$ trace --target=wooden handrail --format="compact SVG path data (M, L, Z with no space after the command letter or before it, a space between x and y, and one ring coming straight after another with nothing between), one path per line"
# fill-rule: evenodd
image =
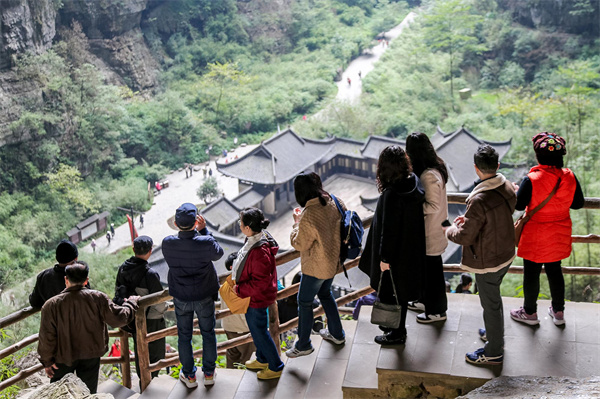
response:
M150 382L151 373L162 368L179 364L178 353L168 354L167 358L153 364L149 364L148 343L169 336L177 336L177 327L175 326L151 333L146 332L145 308L171 300L168 288L160 292L148 295L140 298L136 319L138 346L138 355L140 363L142 386L142 392ZM123 385L131 388L130 371L130 362L134 361L134 356L129 356L128 333L120 330L109 331L109 337L122 337L122 357L107 357L101 358L101 364L110 364L119 363L123 364ZM280 325L278 321L277 301L270 306L270 332L275 342L279 343L279 334L297 326L298 322L296 318ZM4 317L0 319L0 329L9 326L30 316L41 310L27 307ZM14 384L43 369L41 364L20 371L14 376L0 383L0 391ZM0 351L0 360L38 341L38 334L34 334ZM222 342L217 345L218 353L224 353L227 349L253 341L250 334L246 335ZM582 275L600 275L600 268L588 267L562 267L563 274ZM365 287L337 299L338 305L342 305L353 301L373 291L370 287ZM294 249L276 256L276 266L282 265L300 257L300 253ZM600 236L592 233L587 235L572 235L573 243L600 243ZM277 299L283 299L296 294L299 289L299 284L294 284L278 292ZM469 194L457 193L448 193L448 202L454 204L464 204ZM584 209L600 209L600 198L585 198ZM463 272L459 264L448 264L444 266L444 272ZM231 315L230 309L222 309L215 312L216 319L220 319ZM523 274L523 266L510 266L508 273L517 274ZM358 266L360 258L345 263L347 269ZM363 225L366 229L371 226L372 216L363 219ZM324 313L322 306L313 310L315 317ZM201 349L193 352L195 358L203 353ZM201 333L197 329L192 332L196 335ZM344 313L348 313L351 309L342 309ZM219 277L225 278L227 274Z

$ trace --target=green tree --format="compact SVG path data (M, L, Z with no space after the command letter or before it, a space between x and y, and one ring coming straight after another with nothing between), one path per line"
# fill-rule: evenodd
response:
M454 98L454 81L453 77L454 73L454 68L461 53L465 51L470 51L479 54L485 50L485 46L479 42L474 33L475 26L482 21L482 17L470 13L471 6L464 0L443 0L434 3L431 10L425 16L425 35L427 43L432 49L446 52L450 54L448 72L450 79L450 89L451 97Z
M55 172L45 174L48 186L52 192L64 199L76 212L80 216L81 216L99 211L99 205L90 190L86 188L82 182L81 174L76 168L64 164L60 164Z
M220 195L216 178L212 177L208 177L202 184L197 191L198 197L207 204L214 198Z
M214 109L216 122L220 123L220 108L224 93L226 93L234 85L238 88L248 83L249 79L240 69L237 63L223 63L216 62L208 65L208 71L204 76L204 80L208 86L212 86L216 87L218 93Z

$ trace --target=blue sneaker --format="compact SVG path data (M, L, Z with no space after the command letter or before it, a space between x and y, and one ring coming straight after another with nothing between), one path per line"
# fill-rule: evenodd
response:
M467 353L464 359L469 363L480 365L498 365L502 364L503 360L503 355L495 356L486 356L484 352L484 348L480 348L475 351Z
M485 328L481 328L477 331L479 332L480 339L485 342L487 342L486 330Z

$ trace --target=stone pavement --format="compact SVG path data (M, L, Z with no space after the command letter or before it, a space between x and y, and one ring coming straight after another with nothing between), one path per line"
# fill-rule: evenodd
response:
M202 169L207 163L194 166L200 170L195 171L190 179L185 177L185 171L175 171L164 178L169 181L169 187L162 190L161 194L155 195L152 207L144 215L144 228L140 227L138 215L135 219L135 225L139 235L149 235L153 240L155 245L160 245L163 238L177 232L166 222L173 217L176 209L184 202L190 202L200 206L204 205L195 193L204 180ZM113 253L132 245L128 223L115 227L115 236L109 244L104 236L96 239L96 252ZM223 159L211 159L210 164L214 176L217 180L219 189L228 198L233 198L239 194L237 179L231 178L223 175L217 171L215 161L222 163ZM254 149L257 145L249 145L244 147L240 146L228 154L227 158L231 159L236 156L240 157ZM92 246L88 244L81 250L88 253L92 252Z

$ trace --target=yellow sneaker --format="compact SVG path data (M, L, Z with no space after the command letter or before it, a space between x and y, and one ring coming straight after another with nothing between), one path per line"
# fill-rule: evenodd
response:
M262 363L255 359L254 360L250 360L245 362L246 369L250 370L254 370L258 371L266 369L268 367L268 363Z
M280 377L282 373L283 369L278 371L273 371L268 368L265 368L257 373L257 378L261 380L275 379Z

